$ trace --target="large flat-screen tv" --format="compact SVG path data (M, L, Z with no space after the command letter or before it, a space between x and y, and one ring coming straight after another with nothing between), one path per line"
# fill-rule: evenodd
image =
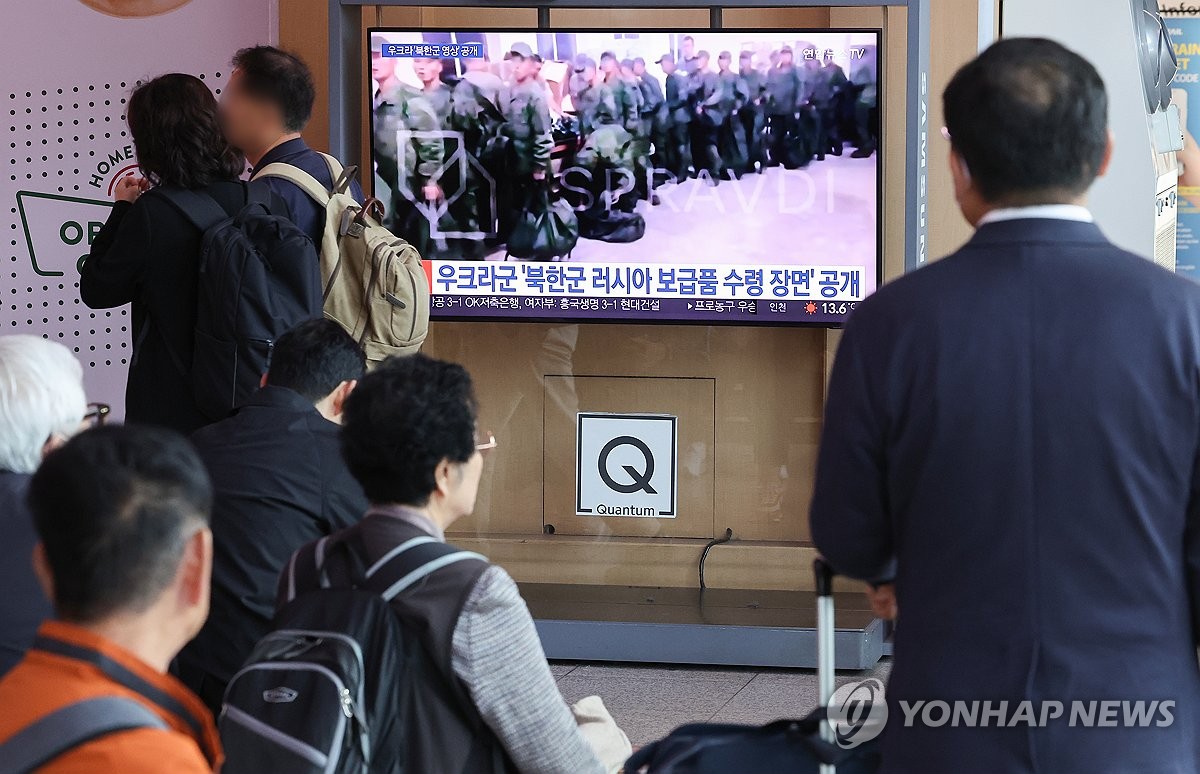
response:
M687 31L653 30L492 31L374 28L370 32L369 95L375 196L385 205L387 225L423 253L433 294L432 315L442 319L677 322L714 324L837 325L877 286L880 270L879 30L823 29Z

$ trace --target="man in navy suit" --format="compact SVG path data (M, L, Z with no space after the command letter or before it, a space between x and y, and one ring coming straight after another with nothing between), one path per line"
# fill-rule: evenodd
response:
M1195 772L1200 770L1200 676L1196 653L1200 590L1200 287L1110 244L1084 207L1088 186L1104 171L1112 150L1104 86L1096 70L1081 57L1048 40L1012 39L997 43L959 71L943 94L956 198L976 235L955 254L892 282L860 305L846 325L831 380L811 514L812 540L837 571L879 584L882 602L893 592L899 614L883 741L884 771L959 774L963 772ZM1131 217L1152 217L1140 202L1131 202ZM953 724L936 701L962 713Z

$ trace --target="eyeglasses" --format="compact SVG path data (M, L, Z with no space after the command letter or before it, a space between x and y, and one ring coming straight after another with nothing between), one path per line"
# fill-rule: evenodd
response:
M497 448L498 443L494 435L489 431L486 435L486 440L481 442L476 442L475 450L481 453Z
M111 408L108 404L100 403L88 403L87 410L83 418L83 423L90 428L101 426L105 424L111 412Z

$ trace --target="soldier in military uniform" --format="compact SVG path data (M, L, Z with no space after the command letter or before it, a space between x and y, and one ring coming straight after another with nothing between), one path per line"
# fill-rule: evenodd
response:
M790 46L783 46L780 50L777 64L768 71L766 78L766 124L768 132L768 166L782 165L791 170L806 164L808 156L802 140L798 121L802 82L793 61L793 53Z
M544 85L536 79L537 66L531 49L527 43L519 42L512 45L508 58L513 66L512 79L502 105L505 122L503 127L505 136L509 138L509 162L505 178L507 189L501 209L501 233L507 238L519 214L527 204L536 186L543 185L550 168L550 158L553 145L550 114Z
M691 152L690 126L692 118L690 107L690 87L689 80L683 72L677 71L674 56L665 53L657 62L666 74L664 94L666 118L666 140L664 145L662 166L680 182L689 177L692 160Z
M651 159L654 168L665 168L663 161L664 149L667 143L667 109L662 86L656 78L646 72L645 60L640 57L633 59L633 71L642 95L642 118L644 135L648 137L653 147Z
M381 122L381 107L386 101L386 96L394 90L401 82L396 73L397 59L383 57L381 46L372 46L371 63L373 84L372 101L372 122L377 132ZM393 192L386 183L379 180L376 184L376 197L388 204L392 202ZM389 210L388 217L392 214Z
M431 258L459 258L464 246L456 239L439 236L439 232L463 231L462 217L470 218L470 213L463 211L460 178L457 168L442 173L440 183L442 198L455 200L453 206L435 203L430 204L446 210L442 212L427 212L425 222L413 227L414 243L423 256ZM460 142L452 125L452 90L442 81L443 61L439 58L419 57L412 60L413 71L422 85L421 94L433 110L437 118L438 126L444 136L438 139L443 146L442 157L446 164L458 150Z
M371 53L372 78L374 83L372 108L377 110L387 95L398 86L401 82L396 73L396 65L398 60L383 57L381 46L373 46Z
M855 103L855 125L857 137L857 149L851 154L853 158L867 158L875 152L878 141L877 83L876 60L860 59L851 68L850 81L858 92Z
M634 83L622 73L622 67L612 52L604 52L601 56L600 67L605 83L612 91L617 111L617 122L635 140L629 150L634 160L634 172L636 180L636 168L643 164L643 154L646 149L639 134L641 127L639 109L641 98L640 91ZM638 196L643 195L642 186L638 185Z
M632 59L625 59L620 62L620 77L633 104L633 111L637 119L624 127L634 138L634 145L636 184L637 195L641 198L650 199L651 195L648 183L651 143L650 128L644 117L644 98L639 81L634 72L634 63Z
M490 70L489 59L483 58L465 60L465 71L462 78L452 91L451 128L462 134L463 148L484 170L469 164L464 194L452 209L461 231L480 232L480 238L464 240L462 252L463 258L480 258L484 256L486 239L496 234L498 182L506 175L507 139L501 132L504 121L501 102L504 85L502 80Z
M799 124L804 146L804 158L811 160L814 156L818 160L824 160L827 148L820 141L825 135L824 122L818 105L814 97L821 77L821 65L815 48L811 44L802 49L804 57L803 65L797 68L797 73L800 80L800 105Z
M739 57L739 91L743 99L738 114L746 144L745 149L746 171L752 171L756 169L761 173L767 163L763 153L764 115L763 111L766 89L766 81L762 73L753 66L753 53L749 51L742 51Z
M741 77L731 69L733 55L728 51L722 51L718 56L718 85L720 94L718 102L718 109L722 116L722 121L718 129L718 148L724 169L739 178L746 172L748 161L747 141L744 128L738 112L746 100Z
M596 70L594 61L588 55L579 53L571 62L568 68L568 74L565 86L565 93L570 99L571 108L568 112L574 117L578 133L582 138L586 133L584 113L596 96L590 93L596 79Z
M721 106L722 96L718 76L709 69L710 57L707 51L701 50L696 57L696 67L690 74L691 103L694 115L692 123L692 155L698 177L701 169L707 170L710 184L715 185L720 181L723 168L722 160L718 147L719 131L726 117Z
M832 51L825 51L824 63L816 73L816 81L812 98L820 117L821 128L817 138L819 159L827 152L841 157L844 141L841 136L839 102L847 89L849 81L841 67L834 62Z
M375 112L374 143L377 172L392 193L386 225L396 233L417 245L421 240L421 223L415 219L425 217L416 204L433 204L443 197L439 182L444 156L443 142L435 136L418 134L428 132L435 133L442 127L433 106L421 92L403 83L398 83L387 94L382 94Z
M686 75L690 75L698 68L698 57L695 51L695 42L693 37L689 35L685 35L681 40L678 64L680 70Z
M442 80L443 64L442 60L435 58L413 58L413 70L422 84L422 92L443 124L447 123L451 112L451 91Z
M569 81L569 90L574 111L579 124L579 134L585 141L599 123L610 123L616 120L618 112L613 93L607 83L598 79L596 64L590 57L581 54L575 60L573 73Z
M622 75L620 64L612 52L604 52L601 57L600 68L605 83L612 92L616 106L618 123L633 135L640 129L639 106L640 102L640 92L633 83Z
M587 170L588 176L563 181L576 189L585 188L592 195L588 202L572 198L572 204L578 207L586 204L586 210L596 216L613 208L631 213L642 194L637 185L638 155L636 139L603 108L595 113L595 125L577 156L577 168Z
M624 127L625 116L610 85L614 81L598 78L595 62L583 54L575 59L575 73L571 81L572 102L582 125L586 127L585 140L571 168L563 172L564 197L580 212L582 233L584 223L604 218L612 208L631 212L643 191L636 185L640 151L637 139Z

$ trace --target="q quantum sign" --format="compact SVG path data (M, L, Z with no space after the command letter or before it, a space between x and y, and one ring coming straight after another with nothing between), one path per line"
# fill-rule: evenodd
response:
M577 417L577 515L655 518L676 518L677 493L677 416L653 414L580 413Z

